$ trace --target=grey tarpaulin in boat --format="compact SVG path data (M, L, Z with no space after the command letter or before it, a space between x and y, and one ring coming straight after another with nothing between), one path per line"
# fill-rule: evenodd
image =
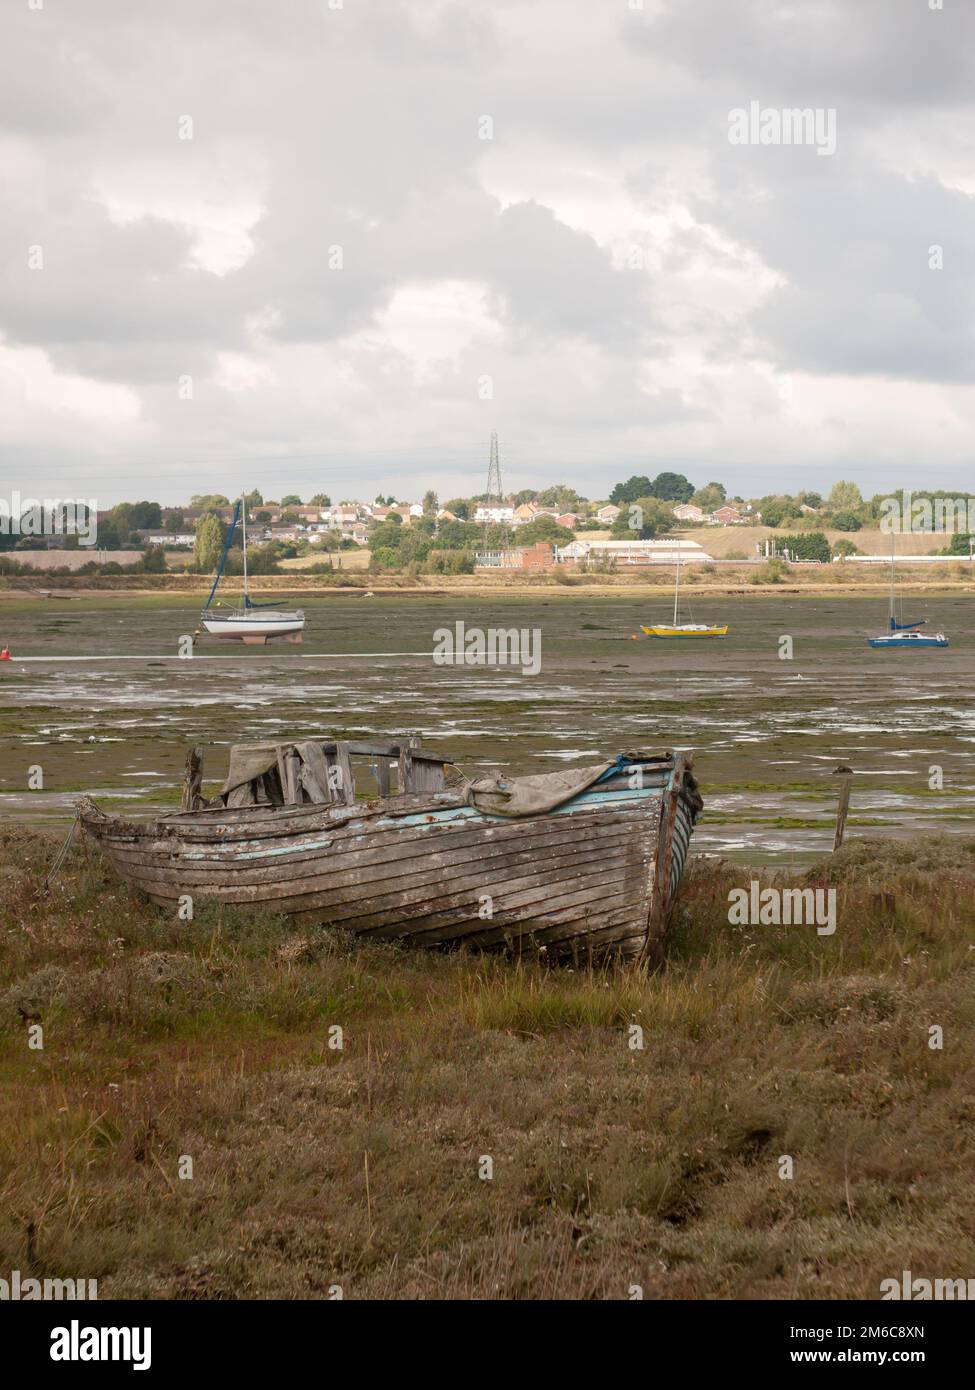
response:
M238 788L246 787L268 773L277 772L279 765L279 754L287 749L296 751L303 768L308 770L313 776L315 784L322 788L327 786L328 772L321 744L315 741L302 741L291 744L243 744L231 746L228 775L217 796L229 798Z
M228 775L217 796L227 795L236 788L251 782L278 767L278 744L240 744L231 746Z
M589 788L611 769L617 766L618 760L614 759L583 769L517 777L500 776L480 778L470 782L465 789L465 801L483 813L513 817L539 815L553 810Z

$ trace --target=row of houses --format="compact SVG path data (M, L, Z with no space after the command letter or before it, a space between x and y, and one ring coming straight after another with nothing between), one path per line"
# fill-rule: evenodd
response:
M686 503L673 507L673 514L676 519L704 525L740 525L751 519L750 515L751 509L747 508L743 511L730 504L725 504L707 514L702 508Z
M514 528L534 521L543 516L548 516L567 529L574 530L585 521L594 520L607 527L612 527L624 510L615 504L606 504L590 515L560 511L555 508L540 507L532 503L526 503L517 507L503 504L478 506L474 519L481 522L507 523ZM690 503L675 506L672 510L675 519L705 525L727 526L744 524L752 519L751 508L742 509L726 503L710 512Z
M290 543L303 540L313 544L322 544L340 528L321 522L310 522L279 526L249 523L248 532L249 541L259 544L272 541ZM174 531L155 529L142 529L136 533L144 543L169 547L193 547L195 540L195 532L191 530ZM339 533L342 539L350 539L359 545L367 545L369 533L366 524L357 522L348 528L342 528Z
M574 529L585 521L594 520L611 527L620 514L621 509L613 504L608 504L600 508L590 516L575 512L563 511L554 507L546 507L527 502L518 506L503 503L477 506L474 516L475 521L509 525L514 528L532 523L542 517L548 517L568 529Z
M351 502L325 506L297 504L285 506L273 502L258 504L248 509L248 523L255 540L292 542L303 540L319 545L331 531L360 545L368 545L370 526L397 516L405 526L425 515L421 503L384 504ZM585 522L594 521L609 529L623 513L618 505L607 503L588 515L527 502L516 506L512 503L478 504L472 519L478 523L507 525L514 531L546 516L563 528L575 532ZM208 512L214 512L227 523L233 518L234 506L189 507L161 509L162 527L139 531L142 540L152 545L190 547L194 544L196 523ZM704 525L738 525L752 519L747 513L727 503L709 513L689 503L673 507L674 519ZM459 520L453 512L441 507L435 515L438 522ZM99 521L110 513L98 513Z

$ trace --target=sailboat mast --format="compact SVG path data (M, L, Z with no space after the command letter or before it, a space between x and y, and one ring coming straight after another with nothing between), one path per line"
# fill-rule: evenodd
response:
M247 551L247 540L246 521L247 503L246 494L242 494L242 536L243 558L243 583L244 607L247 608L248 592Z
M895 609L895 549L894 532L892 528L891 533L890 587L889 612L890 631L894 631L896 626Z
M675 588L674 611L673 624L676 628L678 621L679 592L680 572L680 561L681 557L680 546L680 541L678 540L677 562L675 582Z

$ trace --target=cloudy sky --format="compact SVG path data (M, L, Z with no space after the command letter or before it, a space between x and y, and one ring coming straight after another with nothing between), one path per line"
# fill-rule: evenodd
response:
M750 496L853 478L867 494L907 483L975 489L975 119L975 4L961 0L755 0L44 0L4 0L0 27L0 491L177 501L201 491L411 496L433 486L442 498L483 489L490 430L498 429L507 486L568 482L596 498L627 474L673 468ZM836 153L808 145L730 143L730 111L835 110Z

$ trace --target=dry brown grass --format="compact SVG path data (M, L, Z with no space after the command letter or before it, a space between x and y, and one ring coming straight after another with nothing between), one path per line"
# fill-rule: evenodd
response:
M649 979L630 972L569 971L470 955L428 955L358 943L247 913L204 910L191 925L162 918L75 851L48 898L37 899L55 843L20 830L0 839L7 908L0 985L0 1268L98 1278L102 1297L325 1297L338 1284L346 1297L623 1298L638 1283L647 1297L877 1297L880 1280L902 1270L968 1277L975 1264L975 1193L972 1186L975 1055L975 868L970 847L848 848L828 866L840 896L837 935L820 939L811 928L729 928L726 891L751 876L721 864L698 868L686 881L665 972ZM42 1021L44 1051L27 1048L27 1025ZM944 1050L927 1047L932 1023L945 1028ZM344 1029L343 1051L327 1046L331 1024ZM627 1046L630 1025L643 1027L643 1051ZM778 1177L782 1154L794 1157L794 1179ZM193 1157L193 1179L179 1179L180 1155ZM490 1182L477 1176L483 1155L494 1161Z

